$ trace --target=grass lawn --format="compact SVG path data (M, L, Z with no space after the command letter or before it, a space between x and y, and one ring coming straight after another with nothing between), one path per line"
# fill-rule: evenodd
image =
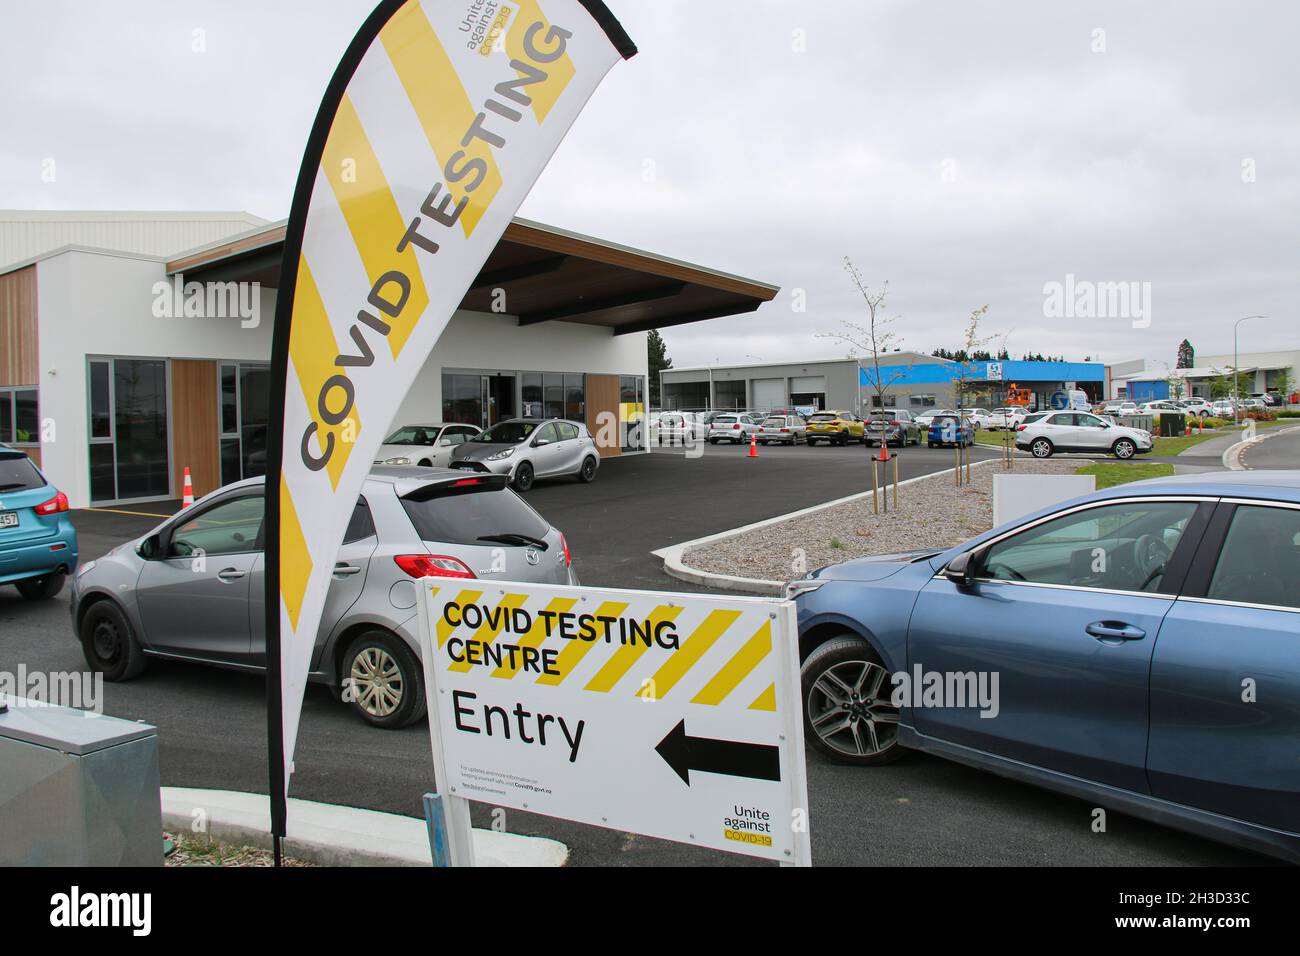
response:
M1166 463L1117 462L1097 463L1078 468L1076 474L1096 476L1096 486L1098 490L1125 483L1147 479L1174 475L1174 465Z

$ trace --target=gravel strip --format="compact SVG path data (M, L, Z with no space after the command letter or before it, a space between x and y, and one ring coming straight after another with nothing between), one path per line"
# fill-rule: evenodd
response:
M682 559L686 565L702 571L784 582L798 577L810 569L863 556L934 547L948 548L992 528L992 486L994 474L1004 473L999 462L973 467L971 484L955 488L951 473L926 478L898 488L898 507L887 514L873 516L871 496L687 550ZM1040 461L1017 458L1014 474L1073 474L1082 463L1075 461Z
M196 866L251 867L269 867L274 865L274 857L271 851L253 847L225 844L207 838L186 834L164 833L176 843L176 851L165 859L165 865L181 867ZM285 867L310 867L315 865L298 859L285 856L282 862Z

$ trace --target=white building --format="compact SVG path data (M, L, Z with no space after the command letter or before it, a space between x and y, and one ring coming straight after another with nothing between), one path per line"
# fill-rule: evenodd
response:
M115 251L72 243L0 267L0 441L25 449L76 507L178 497L187 466L197 494L265 470L271 337L284 235L283 222L220 238L199 249L161 254ZM471 287L399 411L399 422L460 421L483 426L521 414L543 414L593 423L602 412L633 421L645 410L648 330L750 311L776 296L776 287L532 222L514 220ZM643 450L630 443L600 448L603 457ZM196 282L203 296L183 295Z

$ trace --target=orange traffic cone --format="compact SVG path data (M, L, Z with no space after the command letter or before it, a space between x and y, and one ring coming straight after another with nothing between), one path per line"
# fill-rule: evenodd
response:
M187 465L184 471L182 509L188 508L194 504L194 497L190 470Z
M880 447L879 461L889 461L889 456L887 448L889 442L882 440Z
M759 457L758 454L756 440L756 433L751 433L751 440L748 455L749 458L755 458Z

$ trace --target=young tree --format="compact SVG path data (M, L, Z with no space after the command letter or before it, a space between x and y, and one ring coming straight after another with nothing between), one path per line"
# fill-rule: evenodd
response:
M958 410L962 408L975 379L976 364L992 360L992 355L986 347L996 339L996 335L980 336L979 324L988 311L990 305L986 304L970 313L965 333L963 348L958 351L954 379Z
M661 404L660 387L660 371L672 368L672 360L667 356L666 345L658 330L652 328L648 335L648 361L649 395L650 406L658 408Z
M882 365L881 358L900 347L901 339L892 327L895 318L884 316L884 309L888 294L888 281L873 293L851 259L847 255L844 259L844 268L865 304L867 315L865 323L857 323L842 319L840 332L819 333L818 337L831 338L849 347L849 357L855 360L862 371L864 362L871 366L872 372L868 374L869 383L875 395L874 407L885 408L888 389L908 375L910 364ZM863 417L869 417L869 410Z

